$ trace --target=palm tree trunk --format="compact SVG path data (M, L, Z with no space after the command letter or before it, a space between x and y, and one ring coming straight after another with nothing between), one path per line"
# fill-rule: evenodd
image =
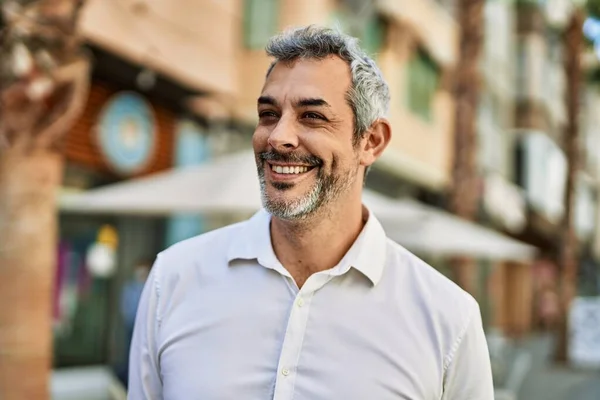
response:
M17 151L4 152L0 161L0 280L3 284L0 293L0 349L0 399L48 399L48 382L52 352L51 299L53 285L56 235L57 229L55 205L56 191L62 177L62 159L58 153L42 150L29 154Z
M56 211L56 195L62 179L63 162L60 151L62 139L80 114L87 97L89 74L87 59L80 53L79 37L76 33L76 22L82 4L81 0L7 0L2 3L2 17L7 27L0 39L0 280L3 286L0 295L0 398L4 400L47 399L52 357L52 294L56 255L57 222Z
M450 193L450 210L459 216L466 219L474 219L477 213L479 196L479 189L476 160L477 148L477 119L480 85L480 55L483 46L484 22L484 16L483 12L484 0L458 0L458 22L461 29L459 58L455 74L455 93L456 113L454 138L455 142L453 176L453 186ZM465 258L457 258L452 261L456 281L462 287L472 293L475 289L475 280L476 268L472 260Z
M566 86L566 95L567 123L564 133L564 144L568 163L565 196L565 211L562 226L559 253L559 264L561 268L561 299L562 307L561 320L559 324L559 339L556 357L558 362L566 362L568 354L568 314L572 300L577 292L577 272L578 268L577 249L577 238L575 232L573 219L575 200L575 185L577 177L579 152L579 124L581 79L582 75L581 66L581 55L583 48L582 28L584 19L582 10L577 9L573 14L564 36L564 47Z

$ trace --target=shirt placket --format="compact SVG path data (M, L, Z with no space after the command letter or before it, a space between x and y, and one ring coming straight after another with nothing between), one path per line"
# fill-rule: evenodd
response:
M298 363L305 335L309 313L313 297L315 292L331 279L331 276L323 274L315 274L308 279L300 291L296 295L290 314L279 360L278 369L273 400L291 400L294 394L294 390L297 374Z

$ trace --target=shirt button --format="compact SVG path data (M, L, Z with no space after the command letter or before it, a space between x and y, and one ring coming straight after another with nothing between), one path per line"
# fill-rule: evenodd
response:
M297 301L297 305L300 307L302 307L304 304L304 300L305 299L301 298Z
M283 370L282 368L282 373L284 376L288 376L290 374L290 370L286 368L284 368Z

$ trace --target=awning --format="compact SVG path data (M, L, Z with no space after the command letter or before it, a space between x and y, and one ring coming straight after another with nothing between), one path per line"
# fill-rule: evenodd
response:
M408 249L416 253L433 254L441 256L451 256L466 255L480 259L524 261L532 260L536 256L537 248L511 238L499 232L460 218L452 214L408 200L402 202L409 202L413 208L413 213L420 216L417 220L413 220L399 226L393 223L383 223L389 236Z
M245 214L257 211L262 205L253 152L249 151L221 157L203 165L176 169L142 178L110 185L78 194L64 194L60 199L61 212L71 213L164 216L182 213L217 214ZM462 255L480 258L527 261L535 257L536 249L492 230L456 217L446 212L406 199L392 199L364 189L364 202L380 220L389 237L412 251L438 255Z

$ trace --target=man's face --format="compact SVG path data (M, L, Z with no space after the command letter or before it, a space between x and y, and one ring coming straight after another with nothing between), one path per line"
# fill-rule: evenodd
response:
M333 56L322 60L298 60L292 63L278 63L267 79L258 102L259 121L253 137L253 143L261 186L264 207L272 214L282 219L301 219L335 200L348 191L357 180L360 164L356 147L353 143L354 114L345 97L351 85L351 75L348 65L341 59Z

